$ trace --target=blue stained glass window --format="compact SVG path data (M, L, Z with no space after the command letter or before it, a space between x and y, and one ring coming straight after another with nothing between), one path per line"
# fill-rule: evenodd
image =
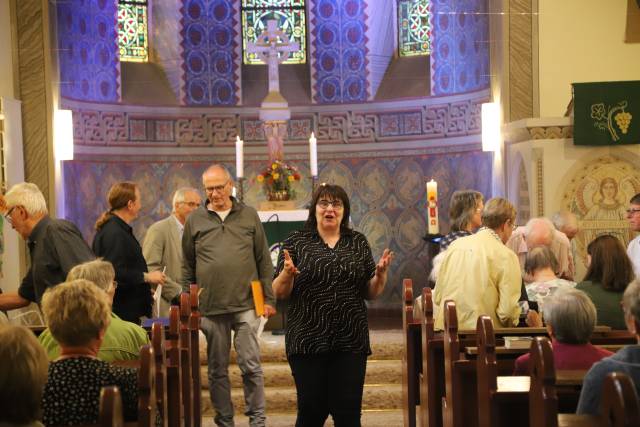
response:
M306 27L305 0L242 0L243 51L243 64L263 64L256 53L248 53L247 48L249 42L255 42L257 38L266 28L268 20L275 19L277 23L277 27L285 32L291 41L299 43L300 51L290 53L284 64L298 64L306 62Z
M120 61L144 62L148 62L148 4L147 0L118 0L118 40L120 56Z
M431 13L429 0L400 0L398 4L398 38L399 56L405 56L428 55L431 49L431 32L430 19Z

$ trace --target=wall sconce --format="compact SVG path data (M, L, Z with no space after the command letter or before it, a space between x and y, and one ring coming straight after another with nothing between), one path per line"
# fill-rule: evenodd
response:
M74 154L73 127L72 110L55 110L54 115L54 156L55 160L73 160Z
M485 151L497 152L500 148L500 104L493 102L489 103L483 103L481 107L482 142L482 150Z

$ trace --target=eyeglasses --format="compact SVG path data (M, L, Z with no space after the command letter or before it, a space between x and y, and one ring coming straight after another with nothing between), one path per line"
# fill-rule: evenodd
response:
M192 208L197 208L199 205L199 203L195 202L181 202L179 203L184 204ZM214 191L216 190L212 190L212 192Z
M335 200L331 201L325 200L321 200L317 202L317 206L323 209L327 209L330 205L335 209L341 209L344 207L342 201L340 200Z
M5 219L10 223L12 223L12 220L11 215L13 211L17 206L14 206L10 208L4 216Z
M636 213L640 212L640 209L636 208L629 208L631 209L626 209L626 214L630 216Z
M228 181L224 183L225 184L215 186L207 187L205 187L205 191L208 193L220 192L224 191L229 181Z

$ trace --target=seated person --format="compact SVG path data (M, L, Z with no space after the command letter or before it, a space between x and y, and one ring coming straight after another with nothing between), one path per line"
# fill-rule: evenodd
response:
M621 372L626 374L633 380L638 394L640 394L640 344L625 346L613 355L594 364L585 377L583 383L577 410L577 414L599 414L602 388L605 377L611 372ZM640 341L640 280L636 279L625 290L623 298L623 308L625 320L628 331L635 335Z
M48 377L42 401L43 411L43 421L45 425L61 425L94 424L98 423L100 391L103 386L118 386L122 397L123 414L126 421L135 421L137 417L137 370L113 366L106 362L96 359L111 318L111 311L109 297L105 292L89 281L78 279L49 288L43 295L42 310L47 324L54 338L60 344L60 356L49 365Z
M599 324L619 330L626 329L624 314L620 304L625 288L635 277L632 264L623 245L618 238L606 234L597 237L587 245L588 263L588 268L583 281L577 284L576 288L585 292L592 300L596 307Z
M139 359L140 347L149 342L148 335L144 329L133 323L122 320L115 313L110 312L111 319L98 354L99 359L108 362ZM68 281L83 279L90 281L107 293L111 308L116 287L114 268L110 262L102 260L94 260L76 266L71 269L66 277ZM59 356L60 350L58 344L52 335L50 330L46 329L39 337L40 342L47 352L49 360L54 360Z
M531 249L527 254L525 261L525 272L532 277L533 281L525 286L529 302L536 302L540 306L546 298L552 295L557 291L564 288L572 288L576 286L576 282L558 278L555 272L558 270L558 263L552 251L548 247L542 246Z
M42 427L42 424L38 421L41 417L41 402L44 385L47 379L47 373L48 361L44 352L34 335L30 330L24 327L5 324L0 326L0 378L0 425L5 426Z
M552 344L555 370L587 370L596 362L614 353L608 351L592 345L589 341L597 322L595 306L586 294L578 290L569 288L558 290L552 298L547 298L542 308L542 313ZM515 363L514 375L529 375L529 353L519 357Z

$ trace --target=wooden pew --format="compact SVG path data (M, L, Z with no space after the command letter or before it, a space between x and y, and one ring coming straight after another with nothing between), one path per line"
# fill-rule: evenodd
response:
M189 320L191 312L191 303L189 295L183 292L180 296L180 329L179 338L181 373L181 380L182 388L181 388L183 407L184 427L192 427L193 419L193 402L192 398L193 392L193 378L191 373L192 369L191 349L190 346L191 336L189 328Z
M477 399L479 427L489 427L508 426L513 425L514 420L527 420L529 383L529 377L522 377L512 376L498 377L498 368L495 350L495 336L491 318L487 316L480 316L477 321L478 355L476 362L477 384Z
M403 279L404 294L403 317L403 330L404 352L402 360L403 407L404 427L416 427L416 405L420 405L419 384L420 371L422 366L418 361L422 360L421 353L422 348L420 342L421 338L420 333L420 323L413 320L413 291L411 279Z
M539 337L534 340L531 349L531 390L529 394L529 426L534 427L571 427L575 426L628 427L640 425L640 406L634 385L630 378L624 374L618 373L611 373L604 381L602 393L601 416L566 414L558 414L558 399L556 391L556 377L551 342L545 338Z
M140 354L140 368L138 374L138 427L155 427L156 423L157 406L155 383L156 376L155 361L155 356L152 346L148 344L141 347Z
M199 335L200 325L199 298L199 286L193 283L190 287L190 291L189 295L190 299L191 313L189 319L190 342L191 350L191 365L192 383L193 391L192 395L193 403L193 411L194 415L193 422L194 427L201 427L202 423L201 404L201 396L202 392L201 388Z
M168 424L172 427L179 427L181 424L182 413L183 409L181 395L181 371L179 339L179 326L180 318L179 307L171 305L169 313L169 328L167 332L166 353L167 386L168 418Z
M421 326L422 356L421 360L422 370L420 381L420 427L442 427L442 399L445 395L444 362L443 334L435 334L434 328L432 290L426 286L422 292L422 301L423 313Z
M456 308L455 302L449 300L444 303L444 361L445 383L445 396L442 401L443 423L445 427L473 427L478 426L476 390L477 386L475 366L472 362L461 357Z
M101 388L98 424L101 427L124 427L122 402L120 391L117 386L106 386Z
M168 409L167 386L166 355L165 351L164 328L162 324L158 322L152 324L151 335L151 341L155 358L155 377L157 408L162 421L161 427L168 427Z

